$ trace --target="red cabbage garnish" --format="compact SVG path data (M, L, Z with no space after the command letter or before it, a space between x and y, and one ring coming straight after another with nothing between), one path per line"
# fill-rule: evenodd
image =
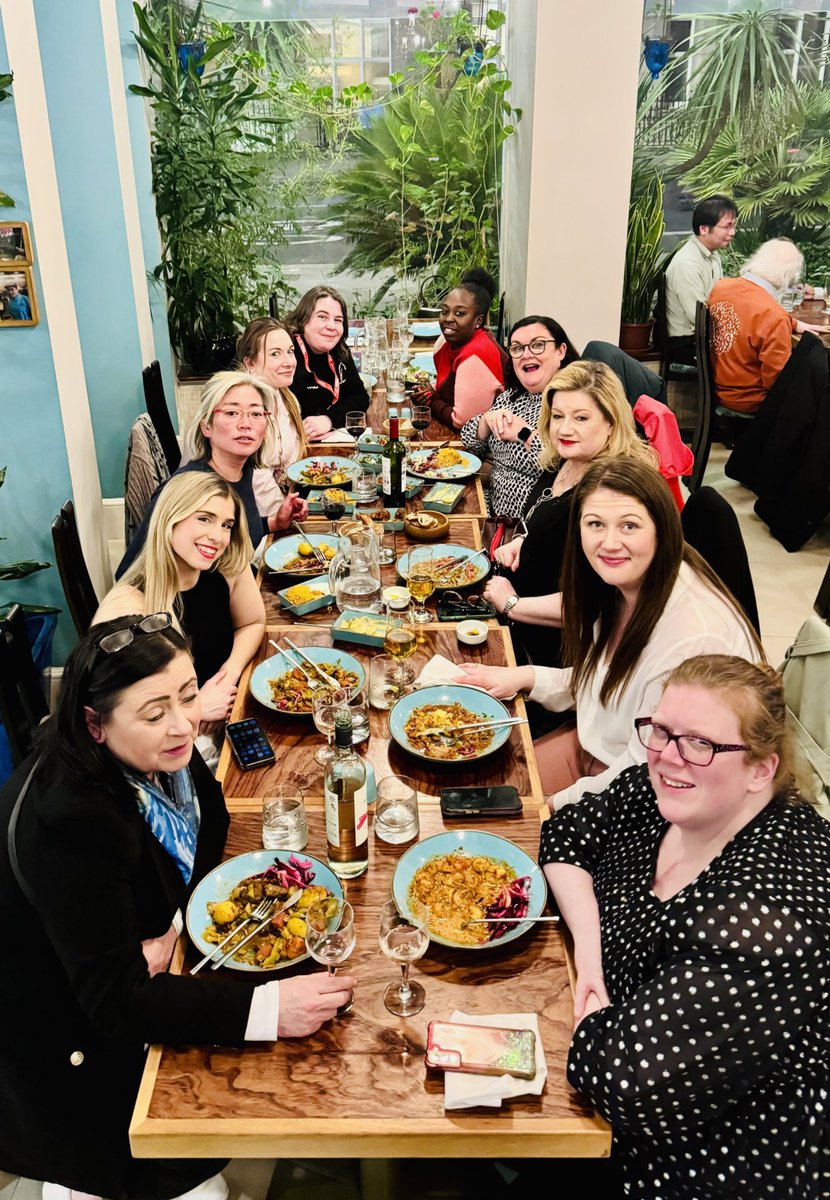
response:
M521 918L526 916L529 908L529 893L531 878L527 876L517 878L508 884L504 885L498 897L486 909L485 914L486 918ZM494 940L501 937L511 929L516 929L516 924L493 924L490 928L489 940Z
M316 876L310 860L302 860L292 854L287 864L276 857L273 865L267 868L262 877L266 882L275 883L286 889L294 887L301 888L307 887Z

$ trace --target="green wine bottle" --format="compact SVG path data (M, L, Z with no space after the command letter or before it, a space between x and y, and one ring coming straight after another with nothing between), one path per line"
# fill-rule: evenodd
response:
M400 507L404 505L406 486L406 477L405 460L406 450L404 442L399 438L399 418L392 415L389 419L389 438L382 452L382 503L385 508Z

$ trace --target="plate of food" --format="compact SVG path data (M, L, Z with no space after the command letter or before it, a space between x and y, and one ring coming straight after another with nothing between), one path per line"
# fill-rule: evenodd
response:
M249 923L242 928L243 920L261 900L272 896L279 905L301 889L302 893L293 906L276 917L273 925L268 925L224 964L227 968L238 971L257 972L283 969L306 960L304 911L314 902L331 896L343 898L342 885L327 865L312 857L287 851L259 850L237 856L219 865L199 882L191 895L186 914L187 932L201 956L213 950L237 926L240 934L227 943L226 950L244 939L256 925Z
M315 487L341 486L349 483L360 474L360 469L352 459L336 456L317 455L311 458L306 458L292 464L288 468L286 473L289 480L300 485Z
M506 718L511 715L501 701L478 689L461 684L446 684L423 687L401 698L389 712L389 727L392 738L401 748L422 759L432 762L454 763L474 761L486 757L500 749L508 741L513 727L507 726L485 729L460 730L457 734L438 736L430 731L451 730L459 726Z
M332 604L335 598L330 588L329 576L325 574L290 586L277 592L281 605L296 616L302 616Z
M430 939L442 945L469 950L485 950L499 947L527 933L532 927L529 923L477 925L462 929L464 921L486 917L535 917L542 914L548 896L543 872L524 850L499 835L473 830L459 830L441 833L425 839L407 850L399 861L393 877L392 894L401 913L408 914L413 898L428 905Z
M476 551L464 546L444 542L441 547L440 555L433 550L430 560L436 590L465 588L478 583L487 576L490 569L489 557L485 551ZM419 562L425 555L429 557L429 551L420 549L400 556L396 563L396 569L399 576L404 579L408 579L410 554L414 553Z
M468 451L447 447L432 451L424 450L411 452L407 459L407 469L408 473L421 478L445 481L462 479L475 474L482 468L482 461L475 455Z
M295 535L281 538L271 544L265 551L264 560L267 567L272 571L279 573L310 576L320 574L322 567L314 552L314 548L320 551L327 562L334 558L336 551L336 536L319 534Z
M310 715L312 708L312 690L308 680L301 670L292 664L292 659L301 661L311 675L316 675L313 670L291 650L290 656L276 652L256 666L251 675L250 692L262 705L285 715ZM364 687L365 671L361 664L353 655L332 647L312 645L302 647L305 654L345 689L351 691Z

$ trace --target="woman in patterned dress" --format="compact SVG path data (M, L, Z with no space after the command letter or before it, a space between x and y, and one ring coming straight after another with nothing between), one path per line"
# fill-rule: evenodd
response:
M554 814L543 827L539 860L573 937L577 982L574 994L575 1033L568 1061L568 1079L611 1123L627 1196L655 1200L818 1200L830 1194L830 1156L827 1124L828 1064L830 828L797 793L782 684L773 669L725 654L692 657L673 670L658 704L635 722L649 761L626 770L604 791Z

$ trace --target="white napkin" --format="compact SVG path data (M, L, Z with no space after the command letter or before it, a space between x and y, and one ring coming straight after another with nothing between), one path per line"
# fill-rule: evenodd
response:
M321 442L335 442L343 444L352 443L356 440L345 428L341 429L333 429L323 436L315 440Z
M518 1029L532 1029L536 1035L536 1074L533 1080L518 1079L508 1075L498 1076L487 1076L461 1072L445 1072L445 1111L480 1106L499 1108L503 1100L522 1095L541 1095L547 1076L546 1060L539 1032L537 1015L533 1013L498 1014L486 1016L477 1013L469 1015L457 1010L451 1015L450 1020L454 1022Z
M412 685L414 689L418 689L428 686L440 686L463 683L464 686L469 686L482 691L486 689L467 682L466 678L462 678L459 664L437 653L426 664ZM516 693L506 699L511 700L515 698Z

